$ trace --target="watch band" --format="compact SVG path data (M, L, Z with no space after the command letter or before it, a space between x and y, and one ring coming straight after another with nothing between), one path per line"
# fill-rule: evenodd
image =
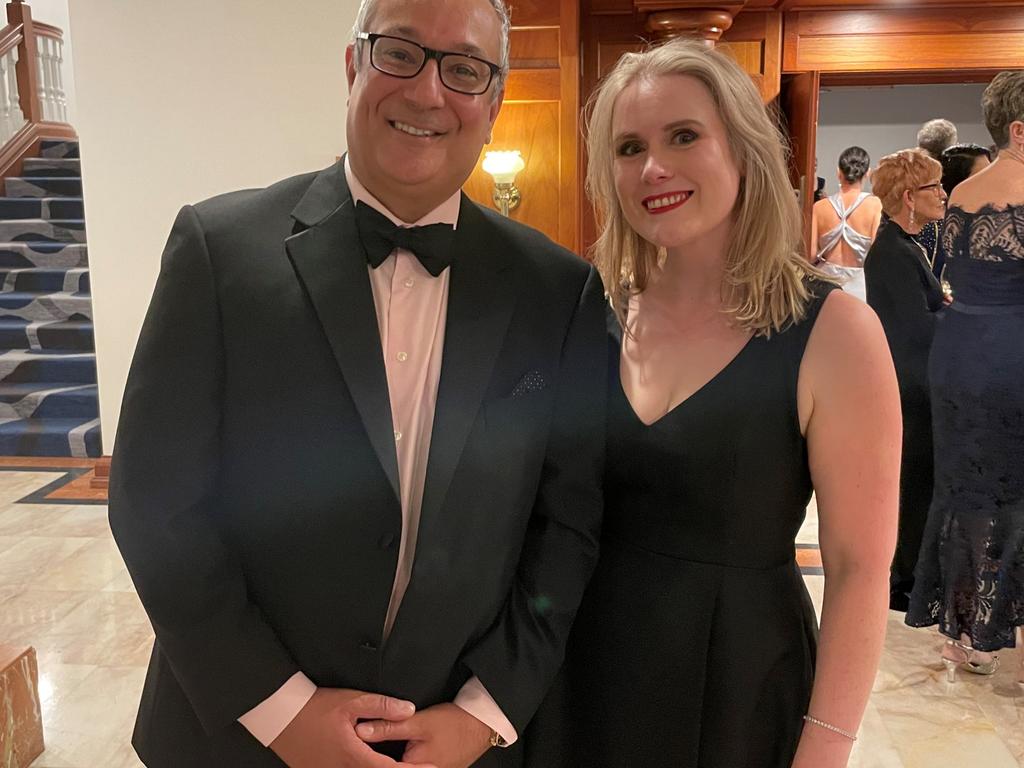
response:
M505 748L505 747L509 746L505 739L496 731L492 729L489 741L491 747Z

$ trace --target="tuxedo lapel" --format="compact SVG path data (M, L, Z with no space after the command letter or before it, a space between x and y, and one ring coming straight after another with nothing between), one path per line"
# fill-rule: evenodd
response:
M344 175L342 161L316 177L292 214L303 229L285 240L288 254L311 300L373 447L396 495L400 499L399 478L387 381L373 296L368 275L367 263L355 223L354 208Z
M497 235L473 202L463 195L454 243L455 258L451 268L448 308L442 364L421 513L421 529L437 518L487 387L496 360L501 348L515 304L516 288L508 269L511 265L502 257Z

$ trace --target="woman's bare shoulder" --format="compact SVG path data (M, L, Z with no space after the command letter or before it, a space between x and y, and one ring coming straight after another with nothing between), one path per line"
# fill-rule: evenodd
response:
M1016 172L1016 168L996 163L970 177L954 188L948 203L949 208L956 207L969 213L974 213L988 206L1004 208L1008 205L1024 205L1024 175Z

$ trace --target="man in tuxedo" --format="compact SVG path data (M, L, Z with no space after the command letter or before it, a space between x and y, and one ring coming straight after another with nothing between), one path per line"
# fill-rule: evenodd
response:
M148 767L184 768L430 765L442 768L519 765L519 738L561 663L568 630L597 555L607 353L601 284L593 268L536 232L473 203L460 193L498 116L508 64L508 16L500 0L364 0L346 57L349 86L348 156L329 169L184 207L174 224L126 387L111 474L110 524L157 636L132 742Z

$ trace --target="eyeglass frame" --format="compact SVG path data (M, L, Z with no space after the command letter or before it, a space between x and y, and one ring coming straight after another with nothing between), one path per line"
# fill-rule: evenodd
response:
M370 48L368 58L370 65L376 70L386 75L402 79L413 79L421 73L429 61L436 60L438 65L438 76L441 83L444 87L456 93L473 96L483 95L488 91L496 76L501 73L501 67L483 58L466 53L450 51L442 51L430 48L411 40L399 36L376 33L359 32L354 35L357 41L369 41ZM400 41L416 47L423 51L424 58L416 72L408 75L399 75L382 69L373 63L373 49L376 41L382 38ZM441 74L441 68L442 60L447 56L456 56L479 62L487 66L490 74L487 83L481 91L477 92L462 91L447 84Z
M940 193L945 192L940 179L939 181L929 184L917 187L917 192L929 190L936 193Z

